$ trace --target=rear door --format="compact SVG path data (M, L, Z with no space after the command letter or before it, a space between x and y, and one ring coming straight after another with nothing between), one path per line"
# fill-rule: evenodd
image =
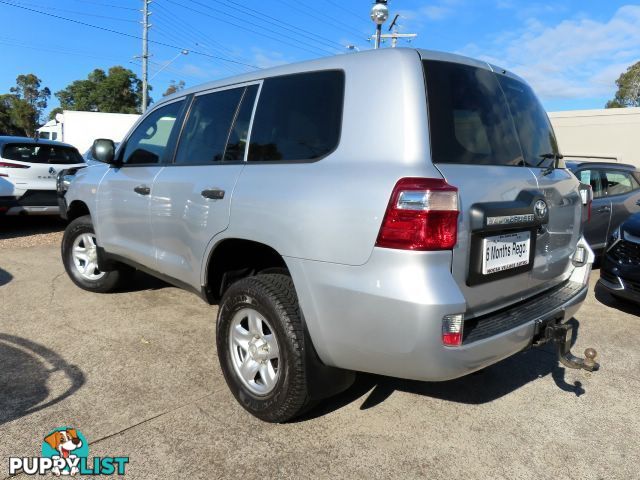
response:
M567 266L579 233L574 231L579 220L581 205L577 191L578 181L563 171L555 171L545 177L541 174L547 162L545 157L557 154L555 139L546 115L528 87L518 79L495 73L487 68L426 59L424 65L428 98L432 160L448 182L459 189L461 216L457 245L454 250L452 272L467 301L468 313L476 315L519 300L556 281Z
M616 228L627 219L630 215L640 211L640 186L638 182L631 172L618 169L610 169L606 168L602 170L603 183L607 198L611 203L611 220L609 226L609 233Z
M162 272L187 284L199 286L202 261L210 239L228 227L230 204L236 181L244 166L249 128L259 83L238 86L200 93L194 96L179 142L174 162L168 165L154 180L150 208L152 233L158 262L162 267Z

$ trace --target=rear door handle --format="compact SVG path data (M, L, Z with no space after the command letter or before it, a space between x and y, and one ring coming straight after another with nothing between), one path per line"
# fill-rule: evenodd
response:
M218 189L206 189L201 192L201 195L205 198L216 200L220 200L224 198L225 192L224 190Z
M151 190L150 188L145 185L139 185L134 188L134 190L135 192L141 195L149 195Z
M596 210L596 213L607 213L611 212L611 207L605 206Z

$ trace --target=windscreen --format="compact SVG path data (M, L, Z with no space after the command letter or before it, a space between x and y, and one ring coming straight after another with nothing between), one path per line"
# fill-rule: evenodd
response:
M2 153L2 158L8 160L12 160L24 162L50 164L75 164L84 162L83 158L75 148L55 145L39 144L7 144Z
M554 134L544 110L530 88L520 81L480 68L454 63L428 60L423 62L427 88L432 155L434 163L476 164L481 165L546 166L553 162L553 155L558 153Z

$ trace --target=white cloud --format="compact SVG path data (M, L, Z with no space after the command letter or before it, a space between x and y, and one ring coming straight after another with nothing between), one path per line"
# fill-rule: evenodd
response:
M544 99L569 99L611 96L615 90L615 80L627 67L640 59L640 5L622 6L608 21L598 21L583 17L568 19L551 26L542 23L533 18L527 20L523 29L519 31L502 33L492 41L488 48L473 44L468 45L460 52L509 68L522 76L531 83L538 94Z
M438 2L434 2L433 4L421 7L415 10L402 10L398 11L402 18L406 20L411 20L416 25L422 25L423 20L432 21L440 21L450 17L456 13L456 8L460 6L465 0L439 0Z
M291 60L285 57L285 55L280 52L276 51L266 51L262 49L253 47L252 49L253 55L253 64L260 68L267 68L281 65L291 63Z

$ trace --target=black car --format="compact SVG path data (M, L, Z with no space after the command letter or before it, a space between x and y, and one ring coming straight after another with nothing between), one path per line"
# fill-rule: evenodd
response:
M640 214L635 214L630 217L614 231L606 246L601 272L600 284L614 296L634 301L640 303Z
M591 185L593 192L593 198L590 221L585 224L584 235L587 241L596 254L601 254L606 244L607 240L619 225L632 214L640 212L640 173L634 165L606 162L582 162L566 160L566 165L582 183Z

